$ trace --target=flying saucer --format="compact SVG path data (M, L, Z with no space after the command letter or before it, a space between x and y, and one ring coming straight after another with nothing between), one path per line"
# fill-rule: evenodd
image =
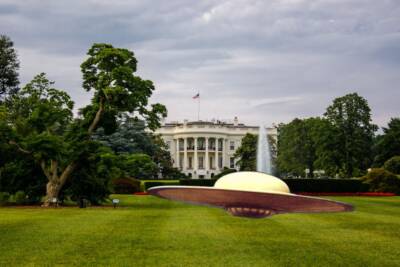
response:
M161 186L149 188L148 192L152 195L167 199L200 205L216 206L224 209L235 216L259 218L270 216L275 214L290 213L307 213L352 211L354 209L352 205L344 203L320 198L298 195L290 193L289 187L281 180L273 176L257 172L236 172L224 176L217 181L213 187L189 186Z

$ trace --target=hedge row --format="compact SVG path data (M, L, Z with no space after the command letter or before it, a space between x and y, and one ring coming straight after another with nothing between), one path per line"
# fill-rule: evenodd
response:
M362 181L358 179L314 179L308 178L306 179L282 179L289 187L292 192L345 192L351 193L356 192L368 192L368 186L362 183ZM191 186L213 186L218 179L211 179L197 180L180 180L180 185Z

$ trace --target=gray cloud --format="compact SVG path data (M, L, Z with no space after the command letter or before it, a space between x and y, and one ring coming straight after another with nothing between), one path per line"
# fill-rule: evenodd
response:
M21 62L21 77L24 84L37 73L44 71L55 81L57 86L68 91L79 107L89 102L90 96L81 89L80 63L84 60L87 49L95 42L105 42L132 49L139 60L139 75L154 81L157 89L151 101L165 103L169 110L169 120L195 119L197 115L196 101L191 97L199 91L201 95L201 119L229 119L235 116L248 123L260 123L269 124L289 121L295 117L320 116L335 97L351 92L358 92L368 100L372 109L374 121L383 127L391 117L399 116L400 82L400 3L395 0L353 0L349 1L331 0L275 0L189 1L185 0L157 1L131 0L109 1L103 0L81 1L48 1L31 0L20 2L4 0L0 4L0 32L9 35L15 43Z

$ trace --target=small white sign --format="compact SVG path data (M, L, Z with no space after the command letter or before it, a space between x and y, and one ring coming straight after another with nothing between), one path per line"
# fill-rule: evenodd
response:
M117 204L121 201L118 199L114 199L112 200L113 204Z

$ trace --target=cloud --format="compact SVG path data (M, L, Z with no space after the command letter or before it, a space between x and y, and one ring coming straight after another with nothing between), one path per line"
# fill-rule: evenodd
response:
M197 107L191 98L198 90L201 94L201 118L206 119L216 118L221 119L237 117L247 123L258 124L286 122L296 117L320 116L335 97L356 91L368 100L372 109L374 121L383 126L392 117L400 115L398 104L400 77L400 4L395 0L376 1L370 0L319 0L313 1L291 0L240 0L224 1L216 0L194 1L181 0L161 1L128 0L112 1L99 0L83 1L73 0L69 1L31 0L22 2L3 0L0 6L0 24L4 33L10 36L15 43L21 62L21 77L24 84L35 74L44 71L55 81L57 86L68 91L79 107L89 102L90 95L81 89L81 77L79 66L91 44L95 42L105 42L133 50L139 61L138 74L147 79L153 80L157 88L151 100L165 103L169 111L169 120L196 119Z

